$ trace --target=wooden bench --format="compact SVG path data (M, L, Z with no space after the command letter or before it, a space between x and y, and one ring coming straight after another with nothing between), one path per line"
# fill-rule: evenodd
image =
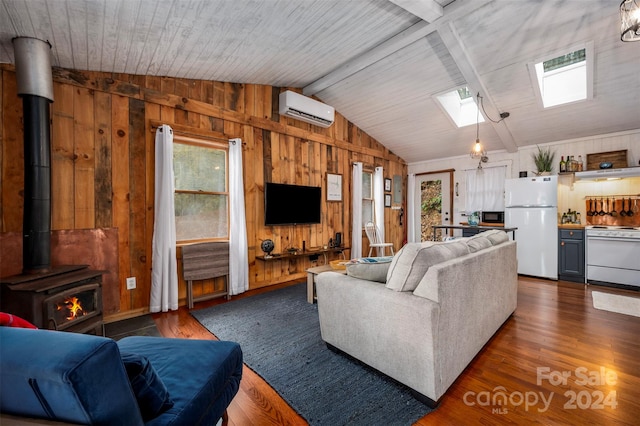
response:
M187 285L187 296L188 308L192 309L195 302L202 301L225 296L230 300L229 289L229 242L209 242L207 243L199 243L182 246L182 253L183 277ZM221 276L225 277L224 290L203 294L197 297L193 298L193 281L198 280L212 279Z

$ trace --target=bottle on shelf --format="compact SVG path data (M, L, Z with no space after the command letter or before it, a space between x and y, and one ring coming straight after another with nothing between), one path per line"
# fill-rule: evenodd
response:
M577 211L573 211L569 208L566 213L563 213L561 220L562 225L563 224L571 224L578 223L578 215Z
M583 171L583 162L582 155L579 155L578 158L578 164L577 171Z
M562 173L567 171L566 168L566 163L564 159L564 156L561 156L561 160L559 164L559 172Z

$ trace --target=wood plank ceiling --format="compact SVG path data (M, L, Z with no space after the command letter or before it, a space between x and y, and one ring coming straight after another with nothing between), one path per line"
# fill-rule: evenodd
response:
M640 43L621 43L617 3L606 0L561 1L509 0L173 0L0 0L0 62L13 63L12 38L20 35L51 41L54 66L74 69L177 77L300 88L333 107L409 163L467 154L475 138L475 125L457 129L436 103L435 95L466 85L483 96L486 113L495 120L502 111L511 115L499 125L488 121L480 125L480 138L489 151L515 151L518 147L630 129L640 128ZM594 99L544 110L535 96L527 64L591 41L595 44Z

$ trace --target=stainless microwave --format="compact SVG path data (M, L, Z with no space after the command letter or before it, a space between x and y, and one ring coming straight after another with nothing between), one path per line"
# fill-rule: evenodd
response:
M481 220L482 222L487 223L504 223L504 211L482 211Z

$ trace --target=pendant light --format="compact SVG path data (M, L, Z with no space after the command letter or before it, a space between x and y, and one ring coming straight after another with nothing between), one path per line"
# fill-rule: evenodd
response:
M470 155L472 159L479 159L478 169L482 168L481 164L488 161L488 157L485 150L482 145L479 138L479 115L480 105L479 101L480 97L478 92L476 99L476 108L477 112L476 129L476 140L471 150Z
M623 0L620 5L621 33L621 40L624 42L640 41L640 5L638 4L638 0Z

